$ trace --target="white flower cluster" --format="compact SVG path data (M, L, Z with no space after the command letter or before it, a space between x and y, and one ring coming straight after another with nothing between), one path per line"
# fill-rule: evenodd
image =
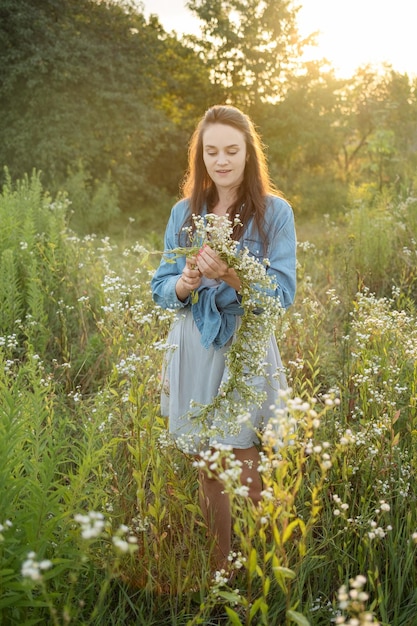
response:
M293 443L294 437L298 423L296 417L287 409L271 407L272 418L268 421L263 434L263 443L268 447L274 448L277 450Z
M103 514L95 511L91 511L86 514L77 514L73 517L75 521L80 524L81 528L81 534L82 538L87 540L92 539L98 538L104 531L106 526L106 522Z
M3 347L7 349L11 349L12 350L17 348L18 347L18 343L16 334L10 334L12 335L0 336L0 347Z
M7 520L3 523L4 524L0 523L0 542L4 540L3 531L12 527L13 523L9 520Z
M86 514L75 514L74 519L81 527L81 537L86 540L102 537L110 539L113 545L119 552L131 554L138 549L138 538L132 533L127 525L121 524L114 534L112 535L110 522L105 520L103 513L91 511ZM136 525L136 530L145 530L148 523L139 529L138 525L139 523L137 519L132 520Z
M211 403L201 408L197 416L194 407L193 418L198 417L207 428L207 435L212 437L225 431L235 432L240 430L242 422L250 407L262 405L266 394L253 382L265 372L265 356L270 337L274 333L279 315L282 309L279 299L276 295L277 284L273 276L267 273L268 261L260 262L252 256L247 248L239 248L239 243L231 238L234 226L239 223L239 216L232 222L227 218L214 215L193 216L194 226L186 227L192 244L190 248L177 248L169 252L170 256L195 255L205 242L219 254L220 258L236 271L241 283L240 295L243 312L235 339L227 353L226 364L229 374L227 381L222 385L220 392ZM212 415L222 415L215 423L209 425Z
M337 507L333 511L334 516L344 520L346 525L343 530L347 531L349 526L362 529L369 541L384 539L393 529L392 524L386 524L387 519L384 514L389 513L391 509L390 505L384 500L380 500L378 505L374 511L376 519L370 519L360 515L354 518L346 516L350 505L342 500L337 494L333 494L332 498ZM378 515L384 518L378 520Z
M116 549L123 553L132 553L138 549L137 544L138 540L136 536L129 534L129 529L127 525L122 524L113 536L112 541Z
M131 554L137 550L138 537L131 533L129 527L122 523L112 536L110 521L109 523L101 512L91 511L86 514L75 514L74 519L81 527L81 535L84 540L96 539L100 537L110 540L114 547L118 552Z
M355 335L357 346L360 350L364 350L371 339L382 335L385 340L389 339L397 349L404 350L404 355L407 360L414 362L417 358L417 327L415 317L404 310L395 310L393 300L386 298L378 298L365 289L362 293L357 293L357 310L352 313L352 329Z
M135 531L139 533L146 532L148 529L150 525L150 521L148 517L142 517L138 514L137 516L132 518L132 524Z
M200 457L192 464L199 469L203 469L218 476L219 480L224 484L225 490L229 493L234 493L235 495L248 496L248 486L240 484L240 478L242 471L242 462L237 459L232 451L232 447L224 444L214 444L213 448L200 452Z
M143 356L133 353L123 358L116 364L115 368L118 374L125 376L129 379L131 379L135 377L141 365L150 360L150 355L143 355Z
M228 557L228 561L231 565L232 569L239 570L243 568L246 562L246 557L241 554L243 553L239 552L234 552L234 551L229 553Z
M39 561L36 560L36 553L31 550L28 555L26 560L22 563L21 573L23 577L38 582L42 580L42 572L47 570L52 567L52 562L46 559Z
M341 498L336 494L333 494L332 498L338 508L335 508L333 511L334 516L336 517L340 516L342 511L347 511L349 508L349 504L345 502L342 502Z
M373 614L365 610L365 604L369 598L368 594L363 590L366 583L366 577L362 575L358 575L355 579L350 579L349 584L349 590L345 584L339 588L338 595L338 605L340 610L348 612L351 616L339 615L334 620L335 624L339 625L354 626L363 626L371 624L374 626L380 626L379 622L374 619Z

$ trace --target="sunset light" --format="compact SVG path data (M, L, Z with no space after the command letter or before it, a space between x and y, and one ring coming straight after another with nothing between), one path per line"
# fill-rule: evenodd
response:
M0 0L0 626L85 624L90 626L307 625L417 626L417 0Z
M352 0L348 3L337 0L303 0L299 15L299 26L301 34L306 35L319 30L316 46L306 52L306 57L315 59L326 58L335 68L337 74L344 77L352 75L359 66L370 63L376 66L388 62L395 70L417 76L417 45L415 37L415 25L417 21L417 4L412 0L397 0L394 4L385 0Z
M337 0L301 0L298 18L300 32L303 37L317 31L317 45L305 51L305 60L327 59L340 77L347 77L353 74L358 67L367 64L378 66L387 63L396 70L413 76L417 76L417 44L415 36L415 25L417 21L417 3L413 0L397 0L394 5L386 0L352 0L348 3ZM157 14L165 29L169 31L175 30L179 34L199 33L198 21L186 7L185 0L144 0L145 15Z

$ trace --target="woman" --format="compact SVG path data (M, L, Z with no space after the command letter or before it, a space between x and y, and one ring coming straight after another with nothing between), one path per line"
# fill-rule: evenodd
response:
M266 373L259 383L266 396L262 407L250 407L250 423L242 424L239 431L224 429L206 439L206 427L198 421L198 406L210 404L227 376L225 357L238 327L241 313L239 290L241 286L238 274L208 245L204 245L196 256L163 258L152 280L153 300L162 307L179 309L168 339L169 348L165 361L161 399L162 413L169 417L169 430L181 448L196 455L219 444L230 445L237 460L242 463L241 483L248 487L249 496L255 505L260 501L262 486L259 470L258 436L271 404L277 404L277 391L286 385L275 337L271 337L266 357ZM165 235L165 251L190 245L190 225L192 231L192 215L228 216L231 223L238 214L240 223L234 227L232 237L260 260L267 258L269 263L267 272L275 278L276 287L274 295L285 309L291 304L295 295L296 273L296 243L292 208L271 186L260 139L250 119L237 108L230 106L214 106L208 110L196 128L190 144L188 172L183 186L184 198L173 207ZM213 556L216 570L226 569L231 545L231 515L229 498L220 480L203 469L199 474L201 508L215 541Z

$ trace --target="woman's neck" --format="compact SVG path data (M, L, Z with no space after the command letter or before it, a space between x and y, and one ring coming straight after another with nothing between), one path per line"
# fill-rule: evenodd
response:
M236 200L236 194L224 194L218 193L218 200L216 204L212 207L211 212L219 216L223 216L227 214L229 210L233 205Z

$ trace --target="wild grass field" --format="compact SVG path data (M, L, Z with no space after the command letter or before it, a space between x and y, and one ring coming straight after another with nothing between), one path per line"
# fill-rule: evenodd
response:
M417 625L417 410L417 198L380 196L373 204L358 190L349 209L322 218L314 228L306 220L298 226L298 290L295 304L277 323L277 335L290 386L285 410L272 415L280 435L279 444L265 440L260 469L264 485L262 504L255 510L241 494L233 458L227 460L225 479L235 515L234 548L230 561L237 574L231 586L209 572L206 531L198 504L196 466L170 443L159 409L159 375L171 314L153 305L148 284L162 247L162 232L135 239L76 235L66 228L67 198L50 198L36 176L5 184L0 202L0 623L6 626L44 624L169 626L204 625L327 626L331 624L410 626Z

